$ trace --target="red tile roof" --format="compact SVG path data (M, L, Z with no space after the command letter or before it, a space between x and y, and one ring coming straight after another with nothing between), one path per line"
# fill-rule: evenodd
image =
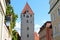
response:
M35 32L34 33L34 40L39 40L39 34Z
M28 4L27 2L22 12L24 15L27 9L28 9L29 13L32 14L33 14L33 12Z

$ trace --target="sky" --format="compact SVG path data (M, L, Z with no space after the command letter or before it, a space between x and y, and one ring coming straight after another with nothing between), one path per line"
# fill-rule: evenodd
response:
M23 9L26 4L27 1L29 5L30 6L34 13L34 28L35 30L34 31L38 33L38 31L39 31L41 26L47 21L50 21L50 14L48 14L50 8L49 1L50 0L11 0L11 4L14 10L14 11L18 16L18 18L16 22L16 27L15 28L20 34L21 32L20 33L21 29L21 20L20 15Z

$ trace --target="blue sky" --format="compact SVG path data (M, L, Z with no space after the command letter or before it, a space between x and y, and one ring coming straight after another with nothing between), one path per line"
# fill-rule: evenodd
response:
M48 14L50 6L49 8L49 0L11 0L11 4L14 9L15 12L18 16L17 22L16 23L16 28L15 28L18 32L20 27L17 26L17 25L21 26L19 25L21 21L20 19L20 15L27 1L34 13L34 20L35 26L34 25L35 29L35 30L37 33L39 29L46 21L50 21L50 15Z

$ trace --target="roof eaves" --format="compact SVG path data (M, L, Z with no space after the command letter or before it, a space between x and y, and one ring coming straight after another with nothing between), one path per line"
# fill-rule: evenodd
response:
M53 6L48 13L49 15L50 13L53 9L55 6L60 0L57 0L57 1Z

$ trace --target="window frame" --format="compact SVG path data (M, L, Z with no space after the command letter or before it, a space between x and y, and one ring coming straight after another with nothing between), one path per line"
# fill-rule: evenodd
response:
M58 27L60 31L60 23L58 23Z
M27 21L26 19L26 23L29 23L28 19Z
M60 17L60 9L58 9L58 14Z
M27 25L27 30L29 30L29 27Z
M53 31L54 34L56 34L56 26L54 26Z
M26 15L26 18L29 18L29 15Z
M25 17L25 14L23 14L23 17Z
M27 34L27 38L29 38L29 34Z
M32 15L29 16L32 17Z
M55 22L56 18L55 14L50 15L53 17L51 17L53 22L54 20Z

